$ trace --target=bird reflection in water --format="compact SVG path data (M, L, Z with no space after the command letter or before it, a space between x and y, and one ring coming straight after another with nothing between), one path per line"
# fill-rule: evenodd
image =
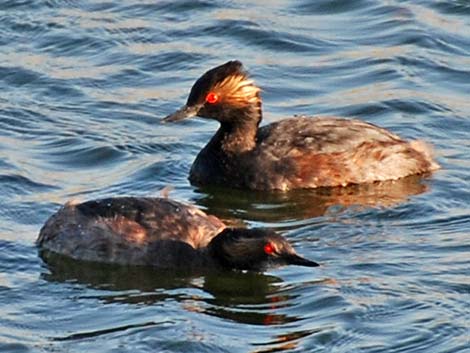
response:
M273 309L283 307L288 299L284 294L277 294L282 283L282 279L271 274L248 271L209 270L203 273L189 270L165 270L142 266L126 266L98 263L76 260L65 256L47 251L41 251L40 255L47 267L47 271L43 272L41 277L50 282L77 283L89 288L110 291L99 298L106 302L116 302L150 304L170 298L178 300L188 298L181 294L188 288L201 290L211 295L211 297L203 296L199 299L216 307L239 305L260 305L264 308ZM173 297L170 291L176 289L182 289L177 296ZM251 323L263 324L264 319L262 318ZM203 311L209 314L214 314L218 311ZM132 292L130 296L122 293L127 291Z
M278 352L295 348L301 339L319 331L317 330L303 330L295 331L285 328L285 324L300 322L302 318L288 313L288 308L298 303L298 294L294 294L293 284L285 284L281 278L270 274L247 271L213 271L201 274L188 271L176 271L160 270L150 267L113 265L76 260L44 250L40 254L48 269L42 273L42 278L50 282L71 283L82 285L86 288L100 290L96 296L85 295L87 299L97 299L104 303L116 303L146 305L150 306L170 300L180 303L182 309L219 318L226 321L242 324L276 327L290 332L278 332L271 341L264 343L253 343L255 353ZM313 287L324 283L324 280L309 281L309 286ZM197 290L201 291L199 296Z
M322 216L328 213L335 206L341 210L349 207L364 208L375 208L392 207L407 201L410 197L426 192L429 187L426 183L426 178L422 176L412 176L397 180L340 187L296 190L280 193L272 192L270 193L229 189L214 187L206 187L198 189L198 193L194 199L195 203L206 208L208 213L216 215L224 219L226 223L240 224L239 218L252 221L263 222L278 222L302 220Z

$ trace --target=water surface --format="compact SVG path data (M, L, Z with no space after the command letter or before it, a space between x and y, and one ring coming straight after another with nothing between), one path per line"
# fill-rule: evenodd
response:
M0 9L0 352L424 352L429 353L470 352L469 345L470 172L470 4L466 1L201 1L128 1L124 2L3 0ZM265 123L297 114L357 117L387 128L408 139L424 139L433 144L442 170L429 177L412 177L395 182L336 190L297 191L286 194L246 192L215 188L194 188L186 180L192 161L218 126L213 122L197 119L176 124L160 124L160 119L184 103L191 84L205 71L230 59L241 59L263 90ZM263 273L231 273L193 276L139 269L97 266L69 261L44 264L33 245L42 223L64 202L120 195L158 196L162 187L173 186L171 197L196 205L232 223L275 228L291 240L302 255L322 263L322 268L287 267Z

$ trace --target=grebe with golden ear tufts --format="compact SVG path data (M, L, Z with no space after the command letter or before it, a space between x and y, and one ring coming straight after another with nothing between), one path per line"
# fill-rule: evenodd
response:
M398 136L382 128L359 120L330 117L295 117L282 120L259 128L262 117L262 102L259 89L250 78L239 61L230 61L208 71L195 82L185 105L179 110L163 119L164 122L176 121L194 116L217 120L221 127L198 155L192 166L189 178L192 184L199 185L215 184L241 188L261 190L330 187L399 179L410 175L426 173L439 169L439 165L433 160L430 147L422 141L405 141Z

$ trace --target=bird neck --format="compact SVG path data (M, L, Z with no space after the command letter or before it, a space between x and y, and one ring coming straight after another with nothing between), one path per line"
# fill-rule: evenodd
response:
M197 249L197 251L199 255L200 267L206 269L217 269L222 267L221 264L216 257L214 257L209 248L210 247L204 247L206 248L201 248Z
M252 150L256 147L256 137L259 125L262 119L261 105L257 106L251 106L232 110L226 118L221 121L221 125L219 129L212 139L210 143L213 147L219 149L226 154L238 154Z
M211 240L207 246L205 250L206 254L206 258L219 266L226 268L234 268L227 257L227 246L229 247L233 237L231 230L226 228Z

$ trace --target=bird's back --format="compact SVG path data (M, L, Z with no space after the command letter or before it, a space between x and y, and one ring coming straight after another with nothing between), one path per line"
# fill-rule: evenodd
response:
M333 117L295 117L278 121L264 126L259 129L257 137L259 148L270 151L273 155L280 157L300 152L304 153L308 152L317 153L338 153L358 148L362 144L366 142L373 143L398 143L403 141L400 137L384 129L372 124L362 121L354 119L348 119Z
M328 117L316 118L298 117L279 121L260 128L257 137L257 147L253 154L245 159L246 182L253 189L276 189L311 188L329 186L340 186L401 178L408 175L421 173L437 169L437 164L432 160L431 153L426 144L419 141L406 142L388 131L372 124L357 120Z
M76 204L68 203L50 217L41 230L37 241L39 248L82 260L139 265L151 265L159 267L176 267L180 261L188 261L200 254L196 251L204 247L226 226L216 217L207 215L195 207L182 204L169 199L122 197L90 201Z

